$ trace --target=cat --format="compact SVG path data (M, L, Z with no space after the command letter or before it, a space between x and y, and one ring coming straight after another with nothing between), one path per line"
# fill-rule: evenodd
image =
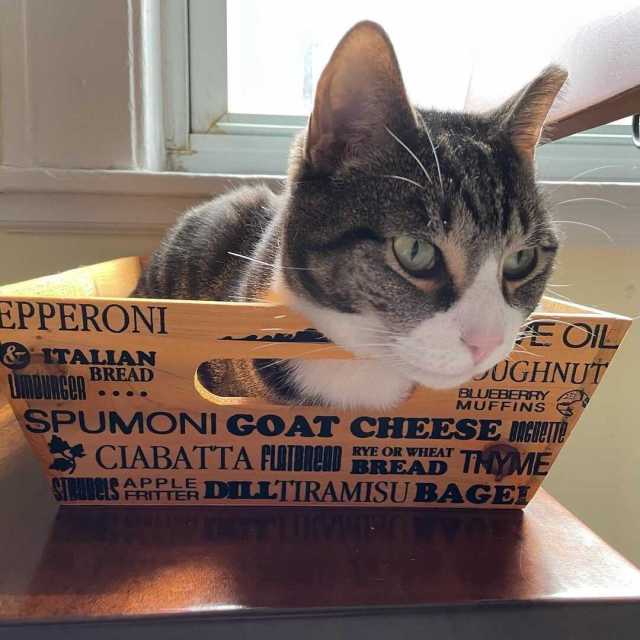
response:
M303 314L316 329L357 356L357 360L213 361L198 373L203 385L228 396L262 396L279 403L331 405L343 408L389 409L407 398L418 384L435 389L456 387L508 356L525 319L537 307L553 268L558 246L558 238L535 182L533 159L547 114L568 75L563 69L552 65L499 108L481 115L414 108L408 99L393 46L383 28L367 20L354 26L341 40L320 77L307 129L292 145L286 186L279 195L262 186L238 189L187 212L168 233L139 280L133 297L252 301L274 291L281 301Z

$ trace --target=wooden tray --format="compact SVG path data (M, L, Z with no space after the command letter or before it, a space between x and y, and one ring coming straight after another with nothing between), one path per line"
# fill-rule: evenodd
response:
M313 330L303 317L280 305L128 299L141 271L141 260L134 256L0 288L0 384L47 475L56 500L70 504L252 505L523 508L532 498L593 395L632 321L626 317L546 298L528 326L536 332L491 371L457 389L442 391L422 389L390 413L275 405L260 398L221 398L200 386L195 375L198 365L213 358L350 358L349 354Z

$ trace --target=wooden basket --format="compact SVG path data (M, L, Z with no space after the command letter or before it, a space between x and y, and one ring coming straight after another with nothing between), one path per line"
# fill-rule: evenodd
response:
M351 356L308 327L304 318L278 305L128 299L141 271L141 261L134 256L0 288L0 368L2 388L51 483L54 499L67 504L260 505L522 508L531 500L601 380L631 321L624 317L546 298L539 313L532 315L534 336L523 341L512 356L479 379L449 391L419 390L406 402L389 413L275 405L258 398L221 398L205 390L194 376L200 363L216 358L347 358Z

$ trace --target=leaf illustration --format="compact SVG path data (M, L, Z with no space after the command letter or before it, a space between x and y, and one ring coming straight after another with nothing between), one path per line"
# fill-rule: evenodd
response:
M74 457L83 457L87 454L84 453L83 445L82 444L78 444L70 448L70 454Z
M64 458L55 458L49 468L60 471L67 471L74 465L71 461Z
M52 454L63 453L70 448L68 442L62 439L56 435L53 435L51 440L49 444L49 450Z

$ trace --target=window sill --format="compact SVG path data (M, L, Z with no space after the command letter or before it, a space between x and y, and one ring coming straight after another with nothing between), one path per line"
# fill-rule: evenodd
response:
M46 169L24 169L0 166L0 232L51 233L161 234L186 209L240 185L263 183L276 190L281 188L284 176L266 175L200 174L171 172L101 171ZM618 246L640 246L640 183L622 182L583 182L541 181L542 187L547 193L554 212L554 218L604 228ZM570 224L563 228L572 245L608 246L609 242L602 234L588 227Z
M281 175L286 173L290 147L294 136L301 130L307 119L299 116L271 116L251 114L225 114L207 133L191 133L186 136L184 148L168 148L168 163L174 170L195 173L224 173ZM638 149L632 144L629 125L611 124L573 135L542 146L537 150L537 168L539 179L546 181L573 181L577 178L603 182L638 182L640 178Z
M0 232L34 232L136 234L161 234L184 210L240 185L261 183L279 189L283 177L269 176L242 176L227 174L202 174L167 172L118 171L100 170L26 169L0 166Z
M141 196L156 195L203 197L211 197L231 188L236 184L266 183L277 185L282 182L283 176L265 175L244 175L225 173L200 173L111 170L45 169L27 169L18 167L0 166L0 195L11 193L48 193L122 195Z

